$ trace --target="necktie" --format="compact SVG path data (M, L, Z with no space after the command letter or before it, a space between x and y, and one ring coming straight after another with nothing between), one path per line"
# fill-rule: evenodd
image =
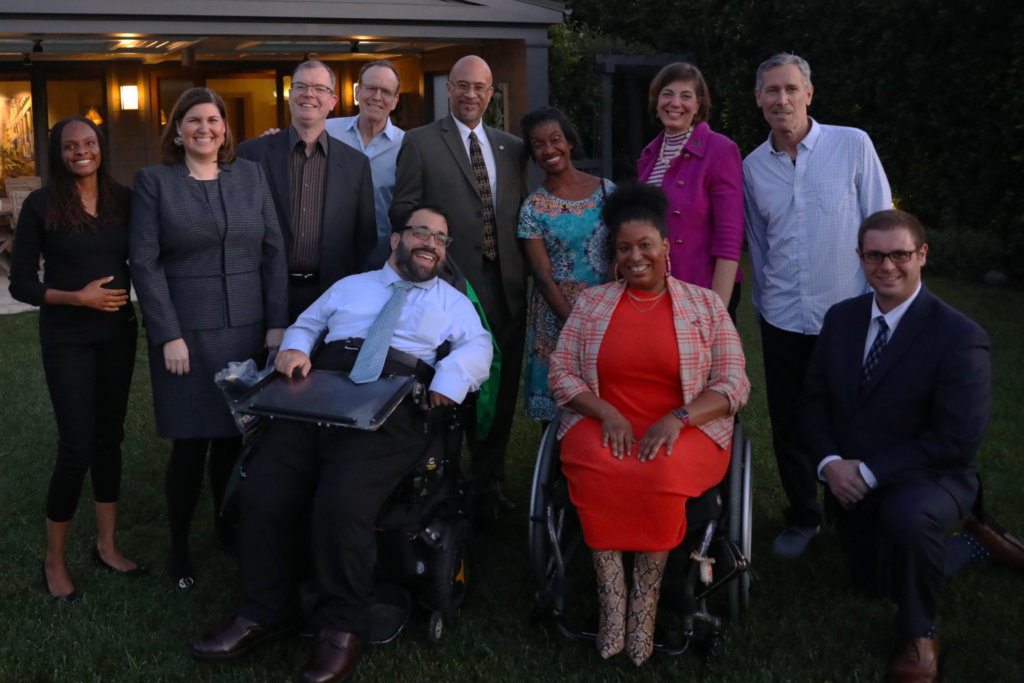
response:
M864 362L861 384L862 390L868 381L873 370L877 364L882 350L887 342L889 329L884 317L880 315L876 318L879 328L878 332L869 350Z
M392 294L369 328L349 375L352 382L360 384L377 380L381 373L400 314L413 283L403 280L398 280L392 283L393 290Z
M497 242L496 227L492 194L487 170L477 136L472 130L469 135L470 147L470 158L478 191L483 203L483 228L482 235L483 255L489 260L495 260L497 256Z

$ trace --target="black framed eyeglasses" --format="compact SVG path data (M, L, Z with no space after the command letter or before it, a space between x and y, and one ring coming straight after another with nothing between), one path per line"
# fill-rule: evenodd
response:
M446 248L452 244L455 239L443 232L432 232L427 226L407 226L403 229L408 231L416 238L421 241L426 242L432 237L438 245Z
M914 254L919 252L920 248L911 251L905 250L896 250L889 252L873 251L861 252L858 250L861 258L867 263L875 265L880 264L888 257L894 263L905 263L910 261Z
M290 92L299 95L305 94L306 92L311 91L316 95L322 97L334 94L334 90L329 87L320 84L312 85L300 82L293 82L290 86Z

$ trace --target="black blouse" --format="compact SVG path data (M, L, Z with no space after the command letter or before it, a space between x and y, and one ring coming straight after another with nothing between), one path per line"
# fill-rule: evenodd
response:
M44 228L48 194L47 188L42 188L31 193L24 202L15 231L10 278L10 293L17 300L40 307L40 338L43 343L89 343L111 339L135 323L134 307L130 302L115 312L105 312L87 307L45 304L44 295L47 288L76 292L93 280L108 276L115 277L105 288L130 290L129 264L128 221L131 192L125 187L119 200L124 203L124 222L114 225L97 224L94 231L87 229L74 232L65 226L49 232ZM39 256L45 259L43 280L38 279Z

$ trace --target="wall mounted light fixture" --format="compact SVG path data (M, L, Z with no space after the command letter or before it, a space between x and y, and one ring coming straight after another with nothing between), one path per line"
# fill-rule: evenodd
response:
M137 85L120 85L120 109L123 111L134 111L139 109L139 90Z

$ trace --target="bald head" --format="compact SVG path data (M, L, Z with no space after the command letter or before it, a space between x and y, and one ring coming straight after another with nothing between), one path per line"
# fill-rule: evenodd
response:
M470 128L475 128L480 122L493 94L492 75L488 64L477 55L468 55L456 61L449 74L447 89L450 110L455 117Z

